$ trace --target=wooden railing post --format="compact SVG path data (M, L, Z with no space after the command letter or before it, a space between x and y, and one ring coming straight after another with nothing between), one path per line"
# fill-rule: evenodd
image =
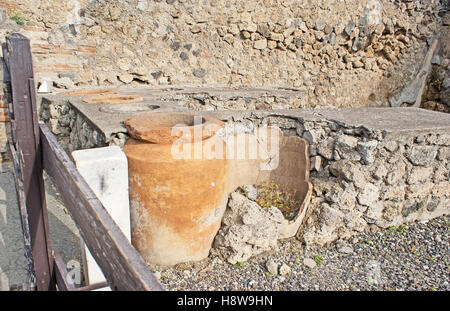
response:
M23 183L31 242L31 248L36 279L37 290L55 290L55 283L53 273L53 259L49 239L48 223L43 176L42 155L40 140L33 73L32 58L29 39L20 34L11 34L6 37L6 48L4 52L4 56L10 75L12 95L11 130L14 135L13 141L21 168L20 172Z
M31 279L36 279L37 290L55 290L57 285L59 290L91 290L107 286L114 290L164 290L142 258L129 242L121 230L113 220L95 194L78 172L75 166L66 153L57 142L55 137L45 125L38 123L30 43L27 38L19 34L8 35L2 52L9 71L12 93L12 104L10 108L12 143L11 150L15 166L21 213L27 257L33 268ZM79 228L82 236L107 279L107 283L97 284L77 289L67 277L67 270L58 252L52 246L49 235L43 175L43 167L53 181L73 219Z

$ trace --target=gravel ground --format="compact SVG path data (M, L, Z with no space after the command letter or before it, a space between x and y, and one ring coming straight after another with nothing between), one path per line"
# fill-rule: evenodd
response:
M392 227L385 230L376 230L356 236L349 241L338 241L326 247L307 248L294 238L279 242L279 251L262 254L252 258L247 262L231 265L212 255L199 263L180 264L174 267L150 266L165 287L170 290L339 290L450 290L450 251L449 235L450 217L443 216L425 223L415 223L408 226Z
M0 168L0 291L15 290L25 290L28 288L27 281L27 265L24 253L24 242L15 186L14 176L12 163L1 163ZM80 276L82 273L81 256L79 232L60 199L59 195L49 181L45 174L45 178L46 198L50 233L50 237L54 245L59 251L69 270L80 266Z

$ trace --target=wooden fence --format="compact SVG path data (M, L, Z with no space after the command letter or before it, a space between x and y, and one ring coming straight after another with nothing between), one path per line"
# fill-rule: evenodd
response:
M25 254L28 265L30 288L42 291L55 290L91 290L107 286L114 290L164 290L139 254L129 242L96 196L78 172L75 166L46 125L38 121L34 78L33 74L32 57L29 40L21 34L11 34L6 37L6 43L2 46L4 59L9 73L12 96L12 100L9 106L11 129L10 149L14 166L19 205L25 244ZM44 169L59 192L66 207L80 231L82 237L105 276L107 282L78 288L75 287L67 272L66 267L59 253L50 241L43 173Z

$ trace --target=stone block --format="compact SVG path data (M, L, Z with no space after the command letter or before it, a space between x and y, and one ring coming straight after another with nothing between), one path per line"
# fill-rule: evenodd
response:
M131 240L128 183L128 166L126 157L119 147L115 146L74 151L72 154L78 171L88 184L116 223L122 231L128 240ZM86 283L93 284L105 281L104 275L82 240L83 260Z
M434 184L431 182L425 182L427 183L422 183L409 186L408 186L406 195L406 199L423 199L427 197L431 192L433 188Z
M386 201L388 200L391 201L402 202L405 198L405 187L404 185L401 185L397 186L390 186L392 187L387 186L384 190L382 194L382 199Z
M375 166L375 169L372 175L376 180L383 180L383 178L385 178L388 173L386 166L381 163L377 163L373 166Z
M362 142L358 142L357 145L357 150L361 156L362 159L365 165L373 163L375 159L376 149L378 142L374 140L370 140L372 141Z
M322 142L318 144L317 145L317 150L318 154L322 156L328 160L332 160L333 158L334 143L334 139L332 138L327 138Z
M262 50L266 48L267 46L267 40L265 39L260 39L262 40L255 41L254 44L254 48L257 49Z
M438 152L437 159L441 161L449 161L450 159L450 147L441 147Z
M356 153L356 148L358 143L358 139L355 137L347 135L342 135L337 138L337 139L335 143L334 152L334 158L335 160L344 159L349 159L353 161L358 161L362 158L361 157L357 151Z
M450 196L450 182L448 181L443 181L434 185L433 190L432 188L432 193L434 197L439 197Z
M370 206L373 204L378 200L379 196L379 192L378 187L370 183L367 183L357 198L360 205Z
M431 177L433 173L433 168L431 167L413 167L409 173L407 179L407 183L409 184L413 184L417 183L431 179Z
M389 185L394 185L403 179L406 173L406 166L403 162L399 161L401 162L395 162L390 171L387 175L386 178L386 183Z
M408 156L408 158L413 165L422 166L430 166L435 158L437 153L437 151L436 147L430 146L414 146L411 150Z
M339 160L341 161L332 162L329 168L330 173L337 177L353 183L358 188L362 188L365 186L367 178L360 170L360 166L348 160Z

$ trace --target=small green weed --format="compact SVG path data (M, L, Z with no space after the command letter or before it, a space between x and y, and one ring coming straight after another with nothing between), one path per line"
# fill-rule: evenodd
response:
M370 239L366 239L365 242L367 244L370 246L374 246L373 240L372 242Z
M410 268L408 266L404 265L403 267L402 265L402 271L407 272L411 272Z
M323 258L321 255L315 255L313 258L314 262L315 261L317 265L318 266L322 265L324 259Z
M265 208L269 208L273 206L277 208L282 212L286 219L290 220L294 218L297 214L301 205L301 200L295 199L296 191L289 191L281 189L281 186L273 181L269 183L264 181L258 190L258 197L256 201L261 207Z
M237 262L234 266L240 269L244 268L246 265L244 262Z
M25 20L23 16L21 14L21 10L11 9L11 12L14 14L9 18L14 21L19 25L22 26L25 24Z
M409 228L409 227L403 224L399 226L397 226L393 225L388 227L388 232L393 233L400 235L407 231Z
M240 189L244 196L248 196L248 190L246 186L240 186Z
M450 269L450 265L447 259L446 258L442 258L442 260L446 266L449 271Z

